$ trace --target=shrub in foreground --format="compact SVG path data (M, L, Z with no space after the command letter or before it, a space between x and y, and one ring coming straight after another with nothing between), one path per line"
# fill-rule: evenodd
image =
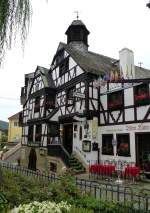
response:
M9 207L8 202L2 192L0 192L0 213L4 213L7 212Z

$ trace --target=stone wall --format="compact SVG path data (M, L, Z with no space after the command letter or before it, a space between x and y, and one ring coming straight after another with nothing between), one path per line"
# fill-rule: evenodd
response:
M47 148L35 148L36 153L37 157L37 161L36 164L37 170L40 170L41 172L48 173L57 173L59 175L65 172L66 168L65 164L63 162L60 158L56 157L48 156L47 153ZM21 166L27 168L28 168L29 156L29 152L30 154L31 147L23 146L22 145L21 154ZM56 172L51 171L50 168L51 163L56 165Z

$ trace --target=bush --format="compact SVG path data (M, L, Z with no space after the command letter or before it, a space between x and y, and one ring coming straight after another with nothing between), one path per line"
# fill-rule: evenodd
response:
M3 193L7 199L10 204L11 208L12 208L15 206L19 206L19 204L22 204L29 203L34 200L41 202L50 198L49 187L49 183L45 181L35 179L31 177L25 177L21 175L5 171L4 173L2 191L3 189Z
M48 201L40 202L42 203L35 201L33 202L28 204L18 205L20 206L11 210L11 213L27 213L25 212L32 213L66 213L69 212L67 213L71 212L69 211L71 207L69 204L68 206L66 202L61 202L57 204L53 202Z
M8 202L2 192L0 192L0 212L2 213L6 213L8 211L9 207Z
M77 201L81 199L81 191L77 188L74 177L73 177L70 175L65 175L59 178L61 179L56 183L51 184L50 190L51 192L51 199L57 202L64 201L66 201L71 204L75 204Z
M56 203L60 203L62 201L66 202L71 205L70 213L97 213L101 212L106 213L146 213L146 211L139 210L141 211L131 209L133 205L130 201L126 206L122 203L103 201L96 200L94 197L88 196L79 190L76 184L74 177L68 174L59 178L61 179L54 183L47 182L46 180L38 180L37 178L27 177L22 176L18 174L12 173L5 171L3 174L3 183L2 187L4 195L10 204L11 208L14 208L14 206L18 206L21 204L27 204L33 201L41 202L45 201L51 201ZM2 209L3 205L2 203L1 207ZM2 212L0 208L0 212Z

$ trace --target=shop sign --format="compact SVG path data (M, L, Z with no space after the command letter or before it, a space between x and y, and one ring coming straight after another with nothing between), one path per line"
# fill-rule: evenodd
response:
M74 92L74 97L81 98L85 98L85 94L77 92Z
M146 131L150 129L148 125L140 124L136 125L138 126L130 125L126 125L126 130L129 131Z
M143 124L131 125L126 125L121 128L112 129L108 129L105 131L110 132L115 132L130 131L149 131L150 130L150 126L148 125L146 125L142 123Z

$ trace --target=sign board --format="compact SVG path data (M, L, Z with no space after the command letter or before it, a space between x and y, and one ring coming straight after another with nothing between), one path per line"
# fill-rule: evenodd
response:
M74 97L81 98L85 98L85 94L77 92L74 92Z
M83 140L82 145L82 150L85 152L90 152L91 150L91 141L85 140Z
M98 123L97 118L93 118L92 123L92 137L93 139L97 139L98 131Z

